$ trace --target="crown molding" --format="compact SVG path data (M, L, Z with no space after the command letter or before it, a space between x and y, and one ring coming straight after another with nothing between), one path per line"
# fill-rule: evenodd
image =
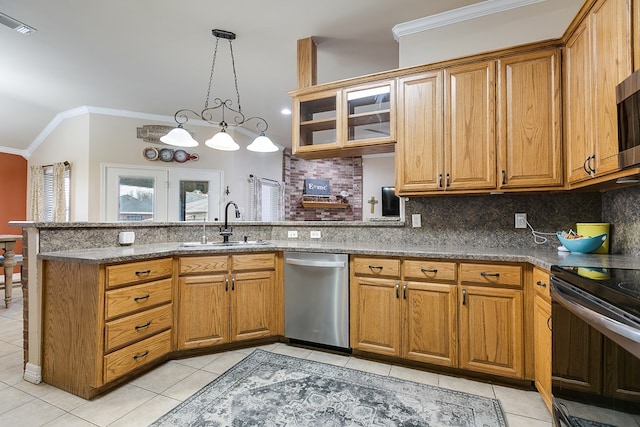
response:
M545 1L547 0L486 0L481 2L456 9L398 24L393 27L392 31L395 40L399 42L399 38L408 35L478 18L484 16L499 13L513 9Z

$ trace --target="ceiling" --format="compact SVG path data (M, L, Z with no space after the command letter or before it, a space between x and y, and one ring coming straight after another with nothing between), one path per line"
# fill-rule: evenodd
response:
M204 0L112 0L108 1L68 0L0 0L1 12L37 29L35 33L26 36L0 25L0 152L11 152L28 156L37 137L58 113L84 106L90 106L160 115L172 117L177 108L188 108L199 111L204 105L215 39L210 33L213 28L235 32L237 37L233 44L242 108L247 116L263 116L269 123L268 135L281 146L290 146L291 117L282 115L279 110L292 104L287 92L297 87L296 40L313 36L318 46L318 83L398 68L398 45L392 34L393 25L479 2L479 0L347 0L238 0L231 2ZM221 39L212 93L217 97L235 99L228 46Z

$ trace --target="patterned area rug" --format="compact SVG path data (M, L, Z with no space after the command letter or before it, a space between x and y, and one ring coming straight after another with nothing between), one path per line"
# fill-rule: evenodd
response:
M505 417L498 400L326 364L277 354L257 349L246 358L155 422L153 426L382 426L461 426L490 427L507 426Z

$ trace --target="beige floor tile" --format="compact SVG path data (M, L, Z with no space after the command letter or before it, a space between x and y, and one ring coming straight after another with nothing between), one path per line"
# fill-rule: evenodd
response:
M495 398L495 396L492 385L461 378L445 375L440 375L438 384L440 387L464 392L474 394L491 398Z
M271 352L275 353L298 358L305 359L310 355L312 350L306 348L287 345L279 345Z
M106 426L122 417L128 413L144 404L153 398L157 394L132 385L127 384L93 400L90 401L69 412L77 416L99 426Z
M21 346L17 346L12 344L8 342L3 342L0 346L0 357L2 357L15 354L16 355L21 358L23 354Z
M191 357L189 358L177 359L172 362L177 363L197 369L201 369L202 368L221 356L221 355L225 353L214 353L210 354Z
M43 425L43 427L94 427L97 425L69 413L65 413L65 414Z
M552 421L544 421L537 419L535 419L509 413L506 413L507 422L509 427L553 427Z
M12 387L7 387L0 390L0 414L23 405L36 398L22 391L16 389Z
M12 386L18 384L23 381L23 373L24 375L22 364L20 361L19 363L11 366L5 367L0 367L0 381Z
M210 363L203 367L202 370L218 374L222 374L246 357L246 355L241 353L224 353Z
M186 399L198 391L219 376L218 374L200 370L185 378L168 389L163 392L162 394L168 397L182 401Z
M343 355L332 353L328 353L320 351L311 351L306 360L310 360L343 367L349 362L350 356L348 355Z
M64 391L50 385L44 383L34 384L27 381L23 381L15 385L16 388L25 392L39 399L66 411L70 411L78 407L87 402L87 400Z
M156 393L161 393L165 390L171 387L183 379L197 371L197 369L170 361L131 381L129 384L137 386Z
M33 399L25 404L4 413L3 412L0 418L0 424L8 426L39 426L45 423L53 420L61 416L66 412L63 410L38 399Z
M351 357L345 366L349 368L376 374L385 376L389 375L391 369L391 365L383 363L362 359Z
M109 424L109 427L146 427L168 412L180 403L180 401L164 396L160 395L155 397L111 424Z
M551 414L537 391L528 391L510 388L497 385L493 387L495 395L500 401L505 412L549 422L553 421L552 420Z
M405 380L417 382L423 384L438 386L439 384L439 375L431 372L423 371L400 366L391 366L390 374L389 375L393 377Z

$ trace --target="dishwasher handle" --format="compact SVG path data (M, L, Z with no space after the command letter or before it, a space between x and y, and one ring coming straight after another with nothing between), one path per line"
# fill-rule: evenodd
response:
M343 261L325 261L304 259L286 258L285 261L286 264L302 266L314 267L325 268L344 268L347 264Z

